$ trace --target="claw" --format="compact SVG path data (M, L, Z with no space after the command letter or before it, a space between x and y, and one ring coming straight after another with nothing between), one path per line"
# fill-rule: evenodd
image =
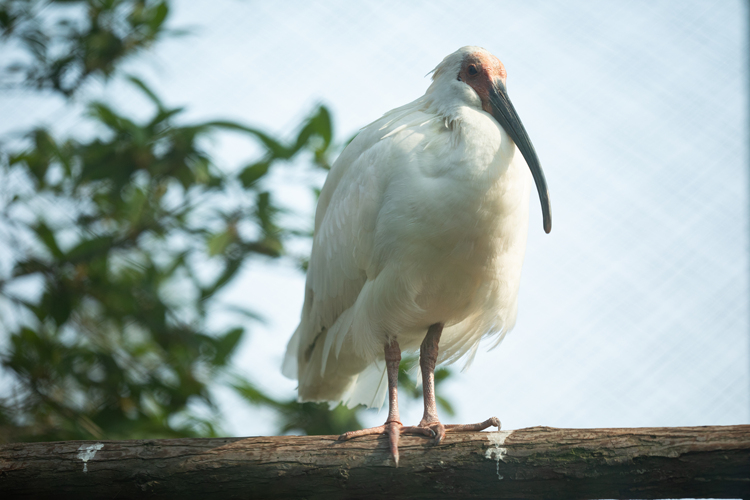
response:
M389 438L390 450L396 466L397 468L399 463L399 458L398 443L402 425L396 422L392 422L386 425Z
M438 423L431 426L431 431L432 429L435 439L435 444L437 445L441 443L445 436L445 432L446 432L444 424L438 422Z

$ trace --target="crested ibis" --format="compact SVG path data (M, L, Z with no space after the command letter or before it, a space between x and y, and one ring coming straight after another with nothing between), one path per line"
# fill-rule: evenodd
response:
M363 129L335 161L319 197L301 321L288 344L283 369L285 375L298 381L299 401L326 401L334 404L382 406L387 390L389 407L388 418L383 426L345 433L340 440L374 433L387 433L394 462L398 466L398 437L406 432L431 436L439 443L447 431L481 430L501 423L494 417L477 424L446 426L438 419L434 388L435 364L453 362L463 357L471 362L483 337L494 337L498 343L516 322L518 289L527 236L530 188L532 177L541 201L544 231L551 231L550 203L546 182L537 155L506 90L506 70L500 60L482 48L468 46L448 55L433 71L431 84L423 96L391 111ZM417 426L403 426L399 419L397 392L398 370L402 350L419 352L424 399L424 416Z

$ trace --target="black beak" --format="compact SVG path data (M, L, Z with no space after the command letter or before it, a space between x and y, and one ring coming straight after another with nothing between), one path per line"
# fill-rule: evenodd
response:
M530 169L535 182L541 203L544 229L547 234L551 231L551 208L547 184L538 157L525 129L508 96L506 88L502 81L497 77L490 93L490 102L493 116L515 143L525 159Z

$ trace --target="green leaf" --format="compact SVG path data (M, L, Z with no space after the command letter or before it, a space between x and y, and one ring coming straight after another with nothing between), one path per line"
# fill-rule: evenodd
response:
M323 143L318 151L325 151L330 145L332 138L332 126L329 111L324 106L320 106L315 114L309 118L307 123L301 130L298 136L294 149L295 152L307 144L311 137L315 136L322 137Z
M159 110L165 109L162 102L154 92L140 79L132 75L127 76L127 78L130 82L137 86L152 102L156 105Z
M62 283L53 283L54 288L49 288L42 298L41 306L52 318L58 327L64 324L70 316L73 310L74 304L72 291L67 289Z
M238 327L230 330L217 341L217 348L214 363L219 366L223 366L228 360L234 352L245 332L244 328Z
M229 384L243 399L252 404L262 404L278 408L282 406L281 404L258 389L246 379L239 376L235 376L233 381Z
M165 20L169 12L169 8L166 2L160 2L153 10L153 15L148 22L150 27L152 31L157 32Z
M256 137L265 145L268 151L274 159L288 159L292 157L295 152L263 132L257 129L249 127L230 121L214 121L204 124L212 128L222 128L247 133Z
M110 250L113 245L113 236L102 236L82 241L68 252L66 256L67 259L73 261L88 259L94 256L95 254L106 253Z
M225 268L221 275L217 278L213 284L207 288L204 288L201 292L201 300L204 300L211 296L228 283L234 276L240 268L242 264L242 260L238 259L228 259L225 264Z
M132 121L124 117L119 115L107 105L101 102L94 102L89 105L89 113L114 132L127 132L137 138L143 135L141 128Z
M435 381L436 385L440 383L451 375L452 373L448 368L442 367L437 369L436 369L434 373Z
M455 416L455 411L453 407L448 400L441 396L436 395L436 402L444 412L450 416Z
M19 260L15 267L14 267L12 276L15 278L29 275L37 273L45 273L50 271L50 267L46 262L34 257L30 257L26 259Z
M241 315L248 319L260 322L261 323L266 323L265 318L261 315L249 309L244 307L231 304L226 304L228 305L224 305L222 309Z
M33 228L39 238L50 252L55 258L62 258L64 254L59 247L54 234L50 228L42 221L36 224Z
M144 211L148 210L148 202L146 193L141 189L135 187L125 201L125 209L123 213L131 225L136 226L142 218Z
M236 233L230 229L214 234L208 241L207 245L209 256L215 256L223 253L226 249L228 245L236 239Z
M244 187L249 188L261 178L268 173L270 166L270 161L262 161L246 166L238 176L238 177Z

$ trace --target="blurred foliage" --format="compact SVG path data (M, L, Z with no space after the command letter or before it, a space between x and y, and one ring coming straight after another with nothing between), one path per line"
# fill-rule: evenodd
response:
M246 323L259 319L252 311L221 303L220 294L251 259L283 257L288 239L310 234L283 226L282 211L265 180L275 168L293 168L290 161L302 155L313 168L327 169L335 147L330 114L322 105L305 119L290 142L229 120L185 124L182 109L169 107L140 79L128 77L151 103L152 115L138 121L104 102L90 102L83 121L97 131L93 138L57 137L49 129L37 128L3 146L0 167L0 231L15 251L0 266L0 321L4 336L0 355L6 387L0 394L0 441L145 438L218 435L223 422L212 392L218 386L228 386L247 402L275 410L280 432L334 434L361 427L356 410L274 400L231 367L231 358L244 337ZM164 36L170 2L111 0L61 1L8 0L0 3L0 23L5 41L28 51L14 69L23 74L25 87L54 90L68 97L89 78L114 75L119 62ZM252 138L265 151L258 160L226 174L215 164L205 147L208 138L225 130ZM241 323L218 331L209 327L212 317L225 311L243 314ZM406 358L400 378L406 395L422 398L405 369L414 360ZM435 381L443 381L448 371L439 370ZM450 406L442 399L440 403L450 414Z
M0 3L0 29L6 42L12 42L11 47L20 49L19 59L6 69L8 73L22 76L25 84L41 89L52 89L65 95L73 94L89 76L107 77L113 74L118 63L148 47L168 32L163 27L169 13L169 1L128 0L5 0Z
M227 128L258 136L253 130L226 121L178 125L180 110L165 108L138 79L133 81L153 98L154 114L138 123L99 101L89 105L89 116L105 133L89 141L56 140L48 130L34 129L28 136L29 148L7 155L7 173L17 187L2 211L3 222L19 252L9 275L2 280L2 296L15 304L23 321L9 326L10 343L1 360L21 384L15 420L25 422L31 437L43 440L198 435L214 435L217 420L208 385L223 371L245 331L239 326L215 333L207 330L208 312L222 310L216 296L237 274L246 260L254 256L279 257L289 233L276 222L280 209L261 181L268 169L249 182L244 174L255 166L246 167L237 177L222 174L199 144L208 134ZM308 147L305 142L287 148L265 136L258 138L268 147L264 162L270 167L281 159L288 159ZM33 299L14 292L19 282L33 277L43 292ZM189 411L189 404L202 405L208 417L198 418ZM321 107L308 123L328 114Z

